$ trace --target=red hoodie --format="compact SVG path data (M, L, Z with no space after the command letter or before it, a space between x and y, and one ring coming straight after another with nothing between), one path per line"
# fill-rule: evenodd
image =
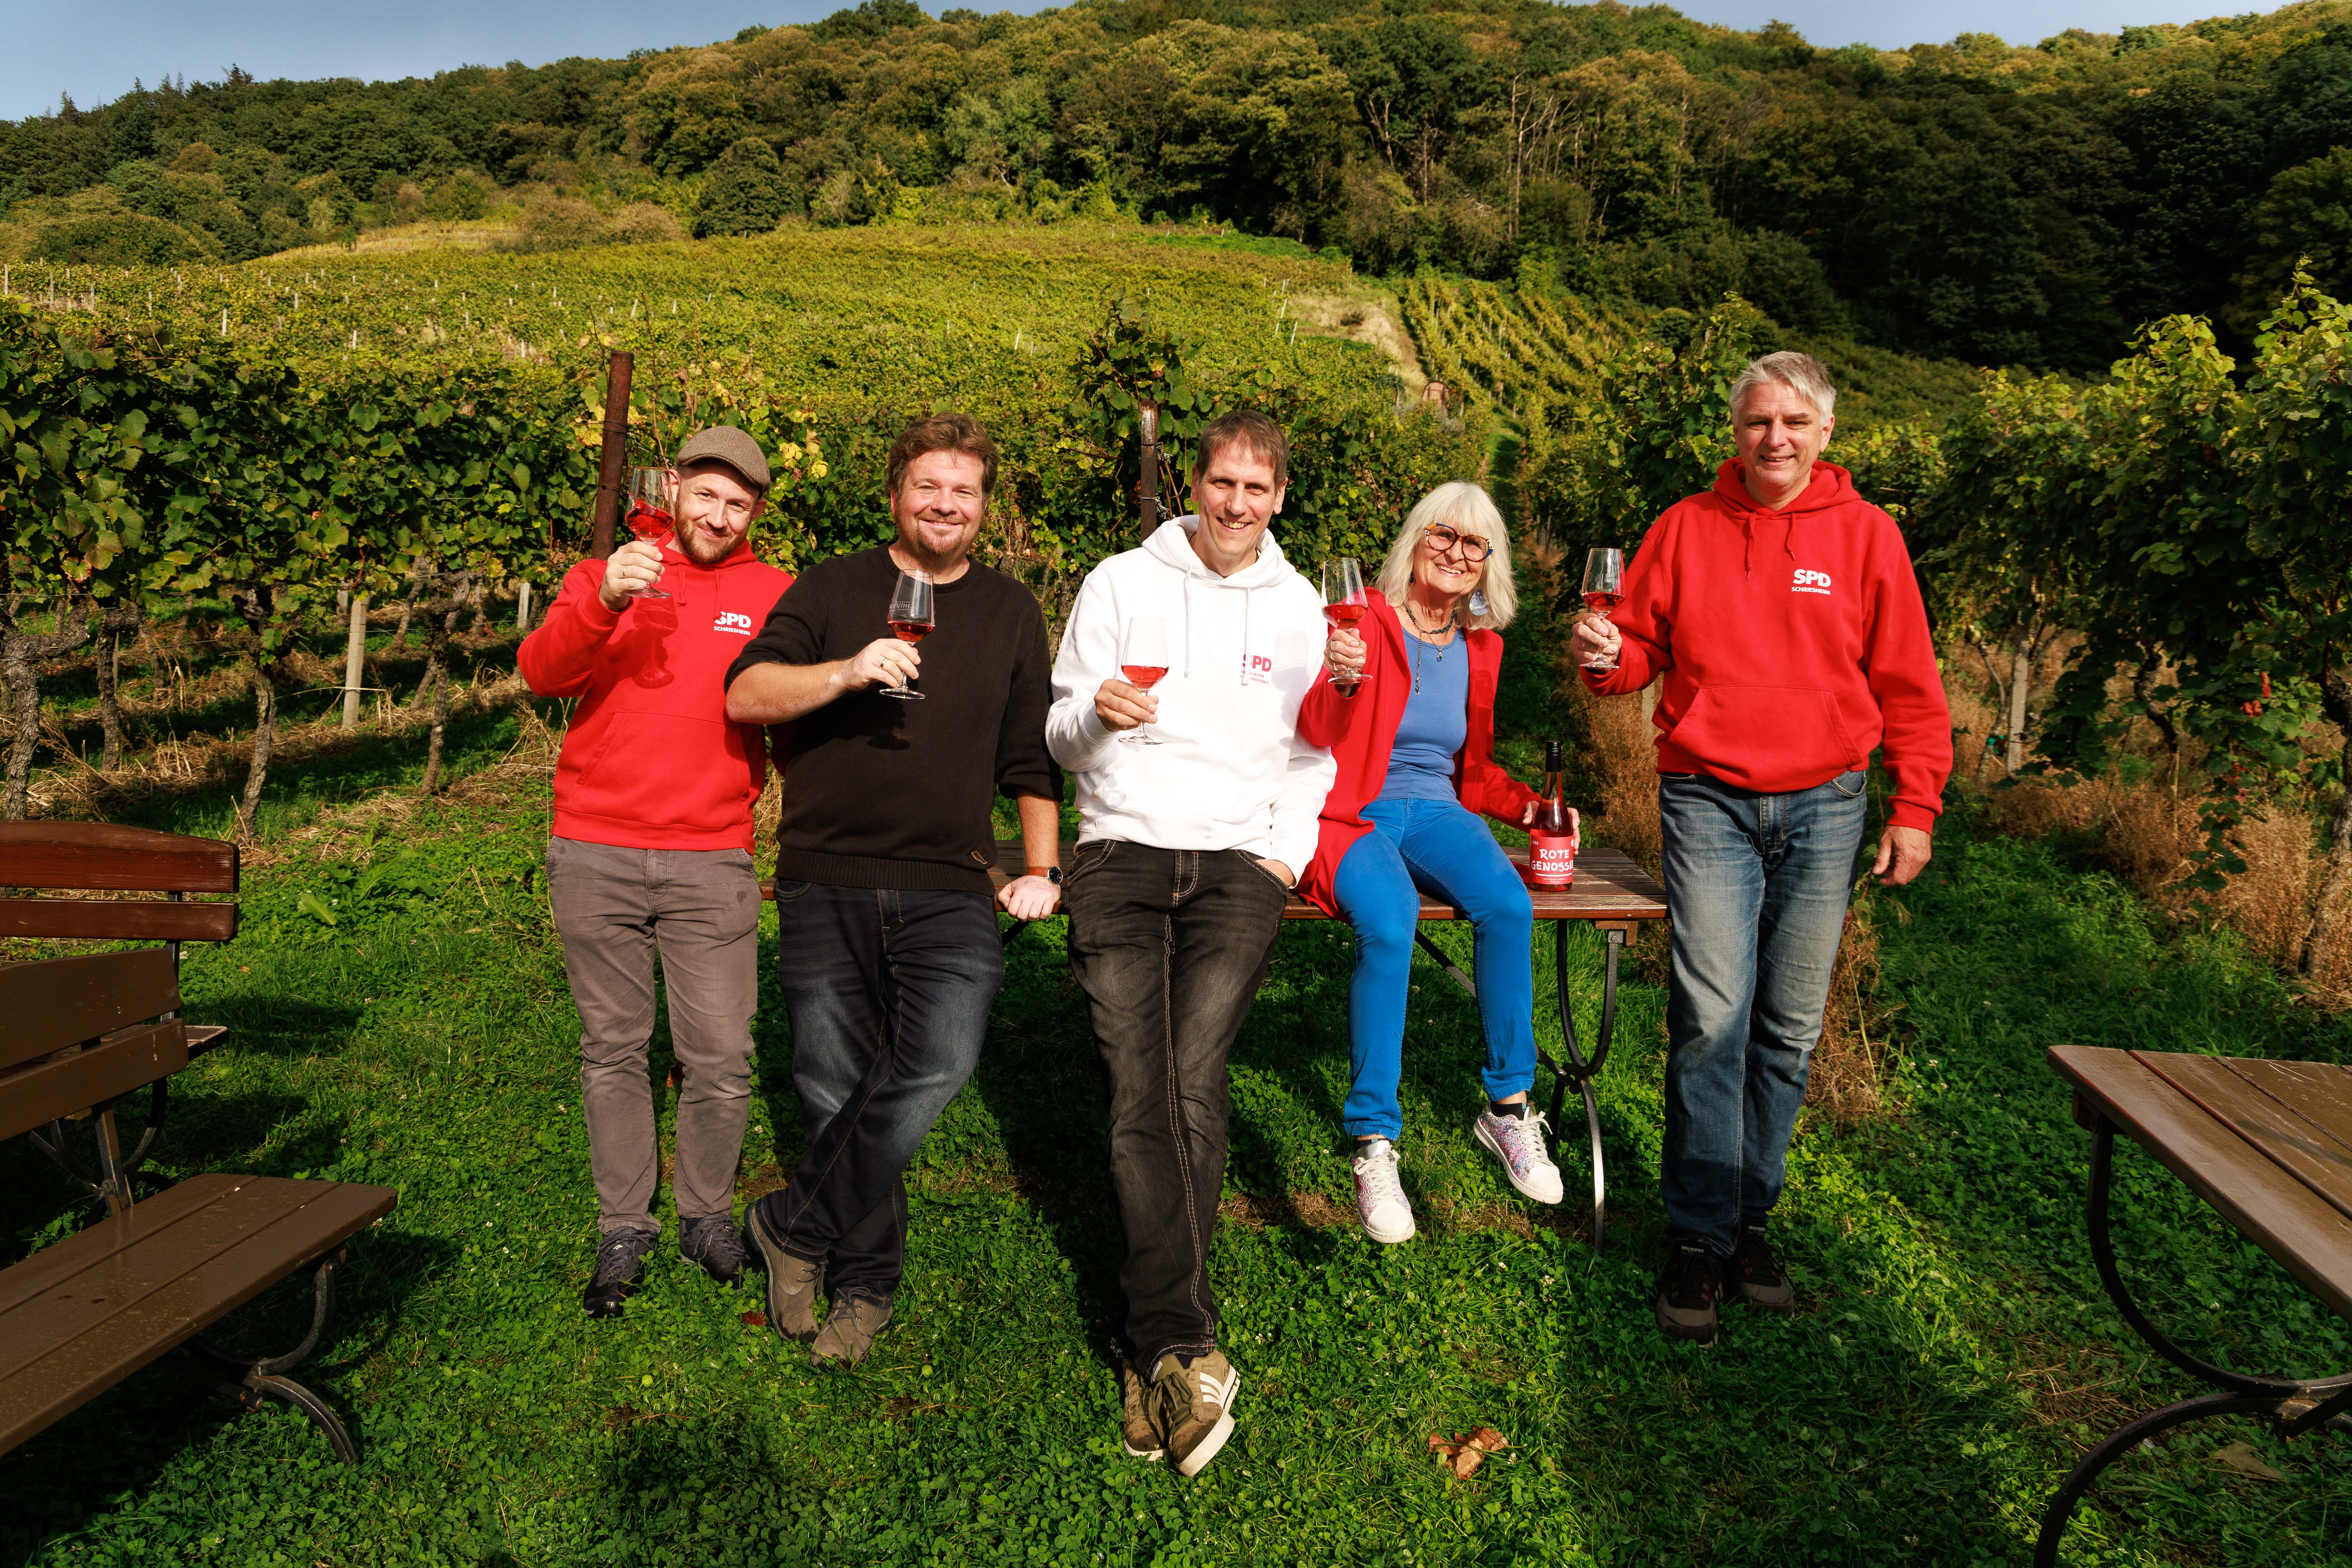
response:
M633 599L615 616L598 596L606 563L585 559L568 572L544 624L527 637L518 655L521 673L536 696L580 698L562 745L554 782L555 836L622 847L698 850L753 847L752 807L765 782L768 758L761 726L730 723L724 717L724 675L793 578L759 561L746 545L709 568L688 562L667 540L661 546L666 569L660 584L672 597Z
M1772 794L1809 789L1864 764L1876 748L1896 785L1889 824L1932 830L1952 763L1950 718L1908 551L1892 518L1860 499L1845 468L1817 461L1805 492L1780 512L1760 508L1746 491L1736 459L1721 466L1713 490L1674 505L1650 528L1626 573L1624 601L1612 616L1623 637L1619 668L1585 674L1592 690L1612 694L1636 692L1663 674L1664 686L1654 716L1660 773L1704 773L1740 788Z
M1364 679L1351 697L1337 689L1325 671L1302 703L1297 725L1301 739L1330 749L1338 764L1338 776L1321 808L1318 853L1297 883L1300 895L1335 919L1339 915L1332 886L1341 859L1370 826L1362 816L1363 806L1380 795L1387 779L1392 748L1410 694L1412 680L1402 626L1396 610L1377 591L1367 594L1370 610L1361 623L1369 653ZM1455 759L1454 787L1465 807L1517 824L1526 804L1538 795L1501 770L1493 760L1494 705L1504 644L1497 633L1484 629L1468 632L1469 689L1465 744Z

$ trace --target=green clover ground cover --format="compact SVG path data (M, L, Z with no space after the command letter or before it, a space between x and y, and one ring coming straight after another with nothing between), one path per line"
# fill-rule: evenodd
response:
M320 803L347 794L333 760L293 770L238 941L188 960L189 1014L234 1034L176 1080L162 1173L235 1170L378 1182L400 1190L397 1213L356 1241L331 1338L302 1374L349 1416L362 1456L345 1470L292 1413L244 1414L158 1365L0 1460L0 1560L48 1563L2022 1563L2041 1505L2075 1451L2128 1412L2193 1391L2137 1347L2098 1291L2082 1234L2086 1143L2040 1054L2056 1040L2352 1060L2352 1028L2309 1012L2227 941L2170 937L2117 887L2034 846L1946 831L1927 880L1880 900L1886 1005L1898 1005L1906 1113L1849 1135L1812 1127L1798 1141L1780 1231L1806 1309L1791 1321L1728 1311L1723 1342L1706 1350L1662 1342L1644 1300L1663 1235L1655 1198L1663 994L1629 984L1602 1100L1616 1208L1608 1248L1591 1249L1575 1201L1586 1167L1571 1142L1564 1210L1524 1205L1466 1136L1477 1100L1475 1012L1433 965L1421 965L1407 1056L1405 1172L1424 1234L1384 1250L1356 1232L1339 1135L1348 935L1330 924L1292 928L1234 1056L1234 1160L1214 1267L1243 1390L1237 1439L1198 1481L1123 1458L1105 1344L1118 1255L1090 1039L1051 921L1018 938L982 1068L922 1151L898 1325L863 1370L822 1376L667 1249L624 1320L592 1323L575 1304L594 1236L567 994L537 869L549 819L543 775L503 772L386 826ZM2085 1517L2069 1554L2077 1563L2351 1561L2352 1445L2194 1427L2119 1470L2107 1496L2128 1518ZM2352 1367L2352 1335L2143 1158L2126 1155L2120 1188L2126 1263L2177 1331L2248 1367ZM769 982L744 1191L772 1187L799 1154L787 1035ZM64 1183L21 1141L0 1147L0 1216L9 1261L84 1223ZM1488 1423L1514 1444L1464 1482L1430 1457L1425 1440ZM308 1292L277 1289L232 1336L257 1352L299 1339ZM478 771L508 752L515 721L478 718L452 743ZM1599 997L1599 946L1572 937L1577 1005L1589 1031ZM2235 1437L2283 1474L2274 1483L2219 1471L2208 1457ZM218 800L160 811L156 825L222 832Z

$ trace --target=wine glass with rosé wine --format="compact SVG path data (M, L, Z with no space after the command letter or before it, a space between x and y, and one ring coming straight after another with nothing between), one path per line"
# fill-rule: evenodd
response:
M1129 683L1148 693L1167 673L1170 658L1165 620L1159 616L1139 616L1127 621L1120 637L1119 658L1121 677ZM1121 738L1129 744L1156 745L1164 743L1140 725Z
M1586 609L1601 619L1606 621L1622 599L1623 558L1622 550L1612 547L1589 550L1582 580L1581 597ZM1585 667L1598 671L1616 668L1614 658L1586 660Z
M671 510L672 471L667 468L635 467L630 472L627 510L624 521L635 539L656 545L675 532L675 523ZM653 599L671 597L666 591L652 587L630 591L633 597Z
M1359 560L1349 557L1328 558L1323 566L1324 614L1332 633L1358 627L1368 608ZM1342 679L1335 678L1333 684L1344 693L1353 693L1361 677L1352 677Z
M895 586L886 618L894 637L911 645L919 643L935 626L934 585L928 573L901 571ZM921 700L925 695L908 684L880 689L885 696L906 700Z

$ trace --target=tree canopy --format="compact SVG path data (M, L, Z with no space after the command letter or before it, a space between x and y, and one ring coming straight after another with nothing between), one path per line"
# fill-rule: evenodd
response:
M0 126L0 193L29 256L246 258L377 222L476 214L500 189L659 203L699 234L745 232L799 213L818 223L1056 218L1081 212L1214 220L1343 252L1368 269L1433 266L1496 279L1538 265L1583 294L1700 309L1733 288L1786 325L1975 362L2084 370L2105 366L2141 322L2175 311L2209 315L2241 347L2302 255L2327 286L2345 287L2347 148L2352 148L2352 0L2315 0L2268 15L2057 37L2023 48L1979 33L1899 51L1815 48L1783 24L1748 34L1696 23L1664 6L1556 5L1538 0L1090 0L1029 17L871 0L811 26L746 29L730 41L597 59L466 68L404 82L177 81Z

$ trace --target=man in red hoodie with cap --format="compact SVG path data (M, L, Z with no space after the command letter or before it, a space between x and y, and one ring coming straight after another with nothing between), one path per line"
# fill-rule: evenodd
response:
M672 495L673 534L657 543L638 540L569 571L544 624L521 645L520 668L535 695L579 699L556 767L554 826L547 859L549 894L582 1026L581 1094L600 1210L600 1243L583 1305L592 1317L618 1315L659 1235L651 1207L660 1165L647 1049L654 1017L655 955L659 953L680 1080L674 1184L682 1255L731 1286L746 1263L731 1209L747 1113L761 897L752 858L752 809L767 778L768 756L762 728L726 721L724 674L793 579L756 558L747 542L772 477L763 452L746 431L720 426L698 433L677 450Z
M1835 391L1819 361L1784 352L1754 360L1732 387L1737 458L1722 465L1712 490L1671 507L1642 538L1614 622L1589 618L1572 643L1595 693L1632 694L1664 678L1655 712L1664 866L1673 931L1663 1185L1670 1252L1654 1305L1667 1335L1709 1342L1726 1294L1769 1310L1793 1310L1794 1294L1764 1232L1783 1183L1786 1150L1802 1099L1866 827L1868 759L1877 750L1894 786L1872 871L1890 885L1910 881L1925 865L1951 762L1950 716L1907 547L1891 517L1860 499L1846 470L1818 460L1833 430Z

